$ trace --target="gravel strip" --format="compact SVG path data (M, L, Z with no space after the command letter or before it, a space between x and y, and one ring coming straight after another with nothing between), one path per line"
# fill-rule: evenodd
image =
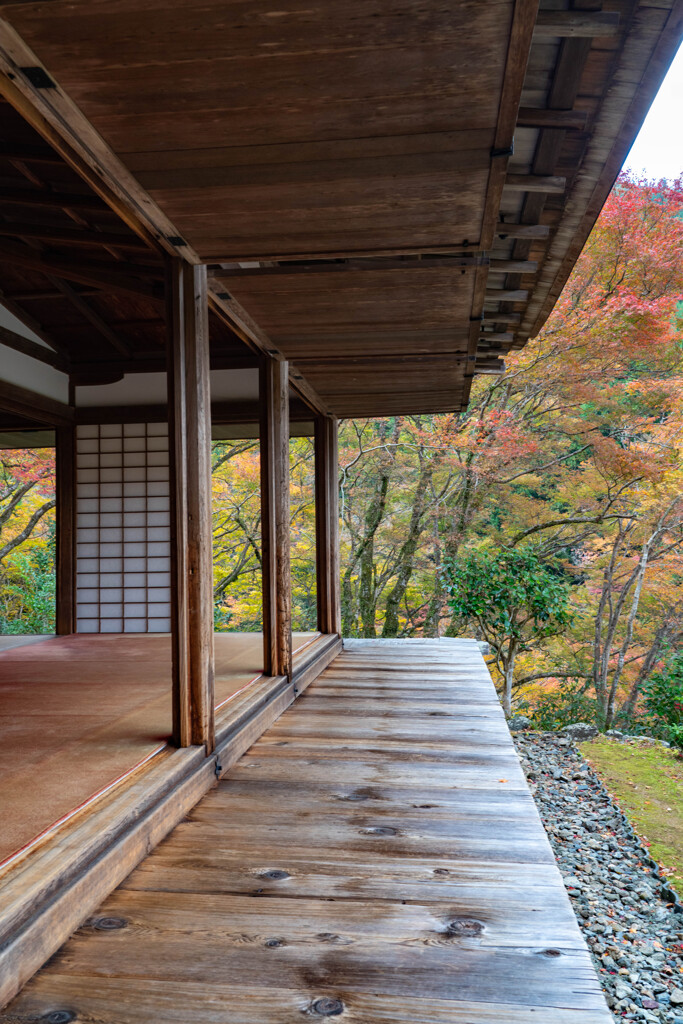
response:
M664 1024L683 1024L683 916L678 905L667 902L676 898L644 846L576 747L569 741L550 734L516 734L513 739L559 865L578 920L587 941L615 1020L649 1021Z

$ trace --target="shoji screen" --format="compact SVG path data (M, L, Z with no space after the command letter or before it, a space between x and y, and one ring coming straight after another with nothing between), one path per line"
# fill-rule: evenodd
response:
M170 529L168 441L166 424L148 423L144 424L107 424L77 427L76 444L77 478L76 526L77 532L77 560L76 591L78 632L166 632L170 630Z

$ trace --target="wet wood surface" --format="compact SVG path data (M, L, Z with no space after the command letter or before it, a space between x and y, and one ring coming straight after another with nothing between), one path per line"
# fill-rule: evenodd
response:
M96 1021L100 1024L142 1024L154 1020L202 1024L279 1024L332 1017L356 1024L499 1024L609 1024L610 1017L547 840L519 766L490 678L474 642L353 643L149 856L0 1015L5 1024L42 1020Z

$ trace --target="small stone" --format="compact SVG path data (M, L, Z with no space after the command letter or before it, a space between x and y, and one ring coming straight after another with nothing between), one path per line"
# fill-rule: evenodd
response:
M508 721L508 727L513 732L528 730L532 727L532 720L526 716L519 714L513 714Z
M584 722L572 723L564 727L559 731L561 736L576 742L593 739L598 734L598 730L594 725Z
M676 1006L683 1005L683 991L678 988L674 988L670 994L670 1001L672 1005Z

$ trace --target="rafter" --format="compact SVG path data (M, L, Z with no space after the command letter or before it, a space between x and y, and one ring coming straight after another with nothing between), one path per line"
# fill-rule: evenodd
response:
M49 276L49 280L97 331L101 336L105 338L114 349L126 358L131 355L131 346L119 336L102 318L83 297L68 284L56 277Z
M94 285L105 289L140 295L156 301L163 302L163 291L160 281L138 279L137 274L143 275L148 278L152 275L157 276L156 269L127 262L124 269L101 262L71 260L63 256L39 252L10 242L5 242L0 245L0 260L22 266L64 279L87 285Z
M33 238L46 242L64 245L74 245L98 248L106 246L113 246L121 249L139 251L150 251L145 243L134 236L113 232L75 229L13 222L0 222L0 236L10 237Z

